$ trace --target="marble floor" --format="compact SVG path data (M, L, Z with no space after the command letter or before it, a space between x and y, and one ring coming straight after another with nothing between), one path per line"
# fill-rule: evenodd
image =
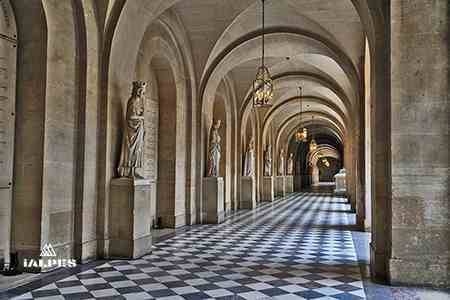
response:
M196 225L155 244L153 252L141 259L132 261L115 260L102 262L92 267L29 291L17 289L8 295L17 295L16 299L220 299L365 299L365 294L351 232L344 227L350 223L347 200L322 194L306 193L292 195L269 204L265 204L252 211L241 212L227 219L225 223L218 225Z

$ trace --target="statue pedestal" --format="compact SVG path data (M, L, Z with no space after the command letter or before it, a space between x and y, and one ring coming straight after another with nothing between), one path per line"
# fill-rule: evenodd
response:
M151 252L152 243L151 228L151 205L150 180L123 177L111 180L111 198L109 210L109 221L108 258L116 258L135 259Z
M240 208L243 209L251 209L256 208L256 197L255 186L253 177L252 177L245 176L241 177L241 191Z
M345 169L341 169L339 173L334 176L336 185L334 193L337 195L341 196L345 196L346 194L346 174Z
M295 192L294 191L294 176L290 175L289 176L285 176L285 186L286 192L287 194Z
M274 188L274 177L270 176L266 176L264 177L263 178L263 196L262 201L267 201L271 202L274 201L275 197Z
M218 224L224 222L224 182L222 177L205 177L203 180L203 207L202 212L204 223L211 224Z
M285 197L286 193L285 184L285 176L276 176L274 177L275 187L275 197Z

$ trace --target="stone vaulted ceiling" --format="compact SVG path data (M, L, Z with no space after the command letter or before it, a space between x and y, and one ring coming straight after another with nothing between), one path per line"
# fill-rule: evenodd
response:
M274 109L269 110L261 116L263 122L270 124L278 130L287 119L297 120L291 116L298 114L297 86L301 85L305 88L305 113L329 118L336 127L348 128L352 126L351 115L359 98L360 67L365 45L365 38L359 15L350 0L331 1L325 0L266 0L266 62L275 80L275 90ZM241 114L248 114L251 107L250 103L251 87L261 57L261 2L252 0L227 1L221 0L183 0L175 3L172 9L185 27L192 49L196 76L200 83L200 93L205 99L214 98L224 77L233 82L237 102L236 106Z

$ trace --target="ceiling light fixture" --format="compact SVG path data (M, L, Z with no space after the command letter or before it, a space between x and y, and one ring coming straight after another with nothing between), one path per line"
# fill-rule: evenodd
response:
M272 79L268 69L265 65L265 28L265 0L261 0L262 4L262 48L261 65L258 69L256 76L256 78L253 83L253 107L257 108L260 107L267 107L272 105L273 93L274 88Z
M309 145L309 148L311 152L315 151L316 150L318 146L312 134L311 135L311 141ZM312 125L314 118L314 116L312 116L311 123Z
M302 110L303 105L302 100L302 87L298 87L298 96L300 105L299 122L300 127L299 128L295 135L297 143L298 142L305 142L307 139L308 134L307 129L306 127L302 128L301 126Z

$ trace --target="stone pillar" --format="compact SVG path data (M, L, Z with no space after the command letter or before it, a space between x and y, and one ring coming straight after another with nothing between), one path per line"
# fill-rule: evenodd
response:
M286 192L287 194L295 192L294 191L294 177L292 176L285 176L285 186Z
M119 258L134 259L151 252L152 241L151 232L151 206L150 181L145 179L123 178L111 179L111 198L109 212L110 221L109 226L109 238L108 243L109 245L108 258Z
M254 178L249 176L242 176L241 179L241 189L240 208L243 209L251 209L256 208L256 193L255 189L256 187Z
M263 177L263 197L262 201L266 201L273 202L275 197L274 188L274 177L270 176L267 176Z
M285 177L283 176L276 176L274 177L275 187L275 197L285 197L286 193L285 186Z
M210 224L218 224L224 222L224 181L222 177L205 177L203 180L203 191L202 220L205 220L205 223Z
M425 0L417 1L398 0L391 2L391 92L392 168L392 242L389 263L389 276L392 283L399 284L450 286L449 270L450 266L449 185L449 97L450 93L449 80L449 5L448 1Z

